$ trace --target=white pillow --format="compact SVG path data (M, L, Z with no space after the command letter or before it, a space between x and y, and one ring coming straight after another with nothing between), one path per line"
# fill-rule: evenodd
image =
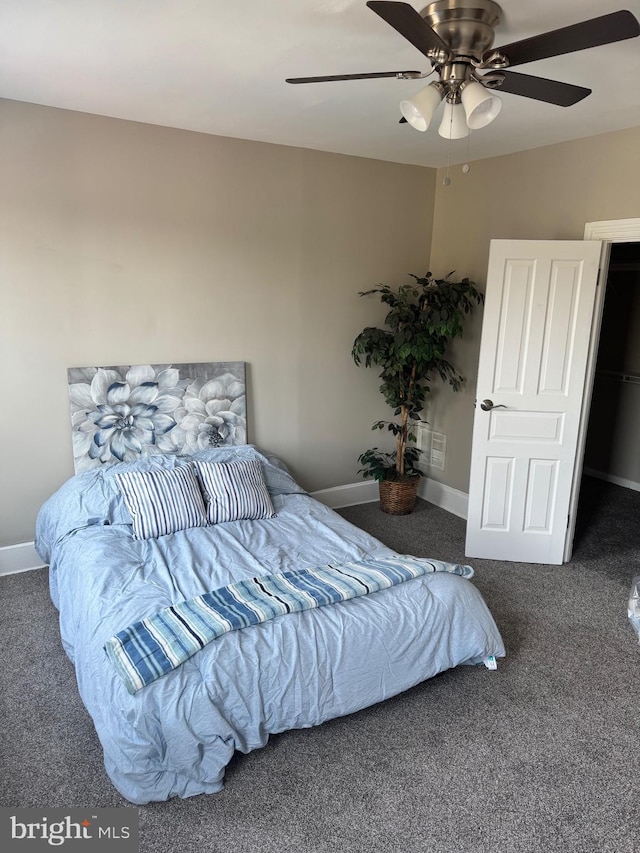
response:
M202 495L194 471L187 465L168 469L123 472L114 476L132 517L134 535L135 539L145 539L154 538L191 527L203 527L207 525L206 512Z
M237 520L270 518L276 516L264 478L262 463L258 460L241 460L225 463L206 462L198 460L193 462L199 477L207 506L206 514L208 522L212 524Z

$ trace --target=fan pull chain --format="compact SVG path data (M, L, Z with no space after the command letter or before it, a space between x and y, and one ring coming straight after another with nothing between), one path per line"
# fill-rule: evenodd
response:
M443 180L443 185L447 187L451 185L451 180L449 176L449 162L447 162L447 169L446 174Z
M470 171L469 156L470 150L470 146L471 130L467 137L466 156L466 160L462 167L462 171L465 175Z
M450 157L452 141L452 132L453 114L453 110L450 113L450 125L448 138L447 153L447 162L445 178L443 180L443 185L447 187L451 185L451 180L449 176L450 161Z
M446 173L443 182L443 186L450 186L452 182L449 175L451 156L451 150L452 140L451 135L453 116L450 117L450 128L447 151L447 158ZM462 171L464 174L468 174L471 168L469 161L470 157L470 146L471 130L466 137L466 159L462 166Z

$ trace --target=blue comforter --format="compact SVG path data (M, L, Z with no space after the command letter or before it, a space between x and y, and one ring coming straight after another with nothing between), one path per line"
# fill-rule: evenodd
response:
M247 752L264 745L270 734L313 725L367 707L458 664L478 664L488 657L505 655L500 634L479 592L469 580L454 574L434 573L349 601L281 617L219 637L173 671L132 696L103 652L105 642L123 628L168 606L239 580L309 566L393 555L391 550L306 494L277 460L249 446L200 452L199 457L219 461L235 458L260 458L277 517L187 530L150 540L134 540L128 514L112 476L126 468L168 467L184 463L172 457L154 457L76 475L47 501L38 517L36 548L50 567L51 596L60 612L61 642L75 666L81 698L91 715L104 751L105 767L116 788L133 804L216 792L222 789L226 766L235 751Z

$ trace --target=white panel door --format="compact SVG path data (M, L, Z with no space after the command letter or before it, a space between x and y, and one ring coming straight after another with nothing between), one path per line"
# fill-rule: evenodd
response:
M466 556L537 563L562 564L584 391L601 246L600 241L527 241L493 240L490 249L474 422L466 548Z

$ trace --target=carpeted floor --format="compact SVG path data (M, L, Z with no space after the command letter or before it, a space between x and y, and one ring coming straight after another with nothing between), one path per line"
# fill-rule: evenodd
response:
M273 738L266 748L233 760L223 793L149 805L139 809L142 853L342 853L556 853L640 853L640 809L638 786L640 763L640 647L625 618L632 575L640 573L640 493L585 478L573 560L562 568L474 560L475 581L494 614L507 646L507 657L495 672L465 666L443 674L385 703L313 729L290 732ZM1 676L1 806L128 806L113 788L103 770L100 746L76 690L73 668L60 648L56 612L48 597L46 569L0 578L4 648ZM388 517L372 504L341 510L343 516L399 551L464 562L464 521L422 501L410 517Z

